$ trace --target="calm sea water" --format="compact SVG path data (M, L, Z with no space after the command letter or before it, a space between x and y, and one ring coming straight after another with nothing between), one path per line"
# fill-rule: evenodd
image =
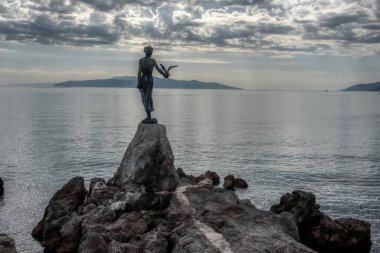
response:
M380 98L379 93L306 92L190 90L154 90L154 100L157 111L154 115L160 123L165 124L175 157L175 164L190 174L197 175L210 169L222 176L233 174L248 180L250 188L239 192L240 197L249 198L258 208L269 209L270 205L278 202L282 194L298 189L314 192L322 210L334 218L350 216L367 220L372 224L373 247L372 252L380 252ZM40 247L29 234L42 216L46 205L56 190L77 174L84 176L87 184L92 177L110 178L116 170L127 146L135 133L138 123L145 116L137 90L109 88L2 88L0 90L0 175L5 181L5 196L0 202L0 231L10 234L16 241L18 252L42 252Z

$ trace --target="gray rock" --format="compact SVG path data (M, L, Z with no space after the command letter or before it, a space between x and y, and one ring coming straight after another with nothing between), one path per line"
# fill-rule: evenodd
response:
M126 203L128 202L124 201L117 201L119 202L115 202L111 204L111 209L115 212L124 211L126 208Z
M273 212L279 214L285 211L289 212L292 214L297 225L299 225L302 223L312 210L316 208L316 199L314 194L308 192L300 191L294 191L291 193L287 193L281 197L279 204L272 205L270 209Z
M110 244L108 246L108 252L106 253L126 253L124 252L131 253L139 253L143 252L143 242L124 243L121 243L117 241L113 240L112 240Z
M60 253L73 253L78 251L81 237L82 235L82 231L81 218L77 217L73 217L70 221L66 222L60 230L61 238L58 248L57 252Z
M229 248L224 244L228 243L231 251L237 253L242 252L313 252L312 250L298 242L297 228L291 216L285 216L276 215L268 211L257 210L253 205L246 201L240 202L238 198L234 192L220 188L216 188L212 190L205 188L196 188L192 187L187 189L184 193L188 200L190 205L194 208L197 226L205 235L209 241L213 241L215 246L217 244L219 249L224 247ZM221 244L220 238L223 238L226 242Z
M0 253L16 253L15 241L12 238L5 234L0 234Z
M197 177L199 178L196 178L200 181L203 181L205 179L209 179L214 183L212 184L216 185L220 184L220 179L219 175L215 172L209 170L207 171L203 174Z
M201 181L197 184L197 187L204 188L212 189L214 188L214 184L212 180L210 179L205 179Z
M273 205L270 210L275 213L291 213L298 227L299 235L302 243L317 251L327 253L369 253L371 247L370 224L364 221L353 219L340 219L334 220L319 210L319 205L316 204L316 199L314 194L302 191L293 191L282 196L279 204Z
M239 178L235 178L234 180L234 184L236 188L241 188L245 189L249 187L248 186L247 182L243 179Z
M144 251L146 253L164 253L168 252L169 244L168 240L164 234L156 231L152 231L145 236L144 241L145 248Z
M189 226L184 224L177 228L172 234L172 240L176 243L172 252L175 253L190 253L194 252L211 253L219 253L220 251L214 246L209 242L202 232L193 225Z
M351 238L355 238L355 242L356 252L359 252L359 249L369 249L367 250L361 250L364 251L369 251L371 246L371 240L370 229L371 225L367 222L360 220L349 218L340 218L334 221L342 225L349 233L351 237Z
M106 184L105 180L106 179L100 178L94 177L96 178L93 178L90 180L89 189L88 195L91 195L93 189L96 183L101 182L105 184Z
M200 181L198 177L195 177L191 175L186 175L182 168L177 168L178 176L179 174L180 184L183 185L194 185L198 183Z
M185 172L184 172L182 168L178 167L177 170L177 172L180 178L185 177L187 176Z
M108 186L103 182L98 182L94 184L94 185L90 195L91 199L92 202L98 204L96 205L104 204L109 200L113 199L116 193L120 191L120 188L112 186Z
M44 241L48 238L51 239L52 237L57 238L53 240L59 240L59 230L65 221L67 221L67 217L78 211L79 206L83 205L84 200L86 195L86 191L84 187L84 179L81 177L75 177L67 183L59 190L54 194L45 210L44 216L35 228L33 229L32 236L39 241Z
M79 248L78 253L106 253L108 248L107 242L106 242L103 237L100 233L92 232L88 232L90 233L86 233L84 237L83 237Z
M223 187L228 190L234 190L235 188L234 180L234 176L233 175L229 175L225 177L224 176L224 180Z
M224 178L224 182L223 187L226 189L230 190L234 190L237 188L241 188L245 189L248 188L248 185L245 180L244 180L240 178L236 178L232 175L229 175Z
M156 124L150 125L144 124L140 124L131 143L129 145L125 153L119 168L118 169L113 178L113 183L118 186L126 189L134 185L144 186L146 190L151 191L174 190L179 182L179 177L174 165L174 158L169 141L166 135L166 129L164 125Z

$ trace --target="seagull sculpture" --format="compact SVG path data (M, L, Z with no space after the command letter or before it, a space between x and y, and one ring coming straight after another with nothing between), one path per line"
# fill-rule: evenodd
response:
M162 68L167 75L170 76L170 72L169 74L170 69L177 67L179 66L177 65L169 66L168 69L165 68L163 64L160 63L161 68Z

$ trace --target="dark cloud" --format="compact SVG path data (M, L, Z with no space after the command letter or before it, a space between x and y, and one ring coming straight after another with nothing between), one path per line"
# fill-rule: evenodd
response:
M62 22L57 22L46 15L36 16L33 21L27 22L23 22L7 21L9 22L0 21L0 33L5 34L5 40L16 41L27 43L50 44L56 44L58 45L65 44L81 46L87 46L109 44L115 43L120 38L113 30L106 26L78 25L73 26L69 21L68 23Z
M128 5L132 5L149 6L156 8L158 6L163 3L165 3L165 1L161 0L77 0L80 2L87 4L96 10L101 11L108 12L112 10L121 10L124 6Z
M360 43L367 44L380 43L378 31L380 30L379 13L379 5L362 4L354 1L350 2L352 9L347 13L347 3L341 0L342 7L336 7L332 10L328 9L327 2L314 2L314 9L306 3L299 3L295 9L289 3L267 0L175 0L171 1L149 0L36 0L26 2L22 1L15 7L0 4L0 38L7 40L28 43L51 44L67 44L79 46L90 46L108 44L128 43L132 44L147 40L166 46L174 45L189 46L214 46L227 48L285 52L316 52L331 48L333 44L343 46Z
M28 9L43 12L56 13L67 14L75 12L76 8L76 1L71 1L67 2L60 0L47 0L49 1L43 0L36 0L32 1L22 5L22 6Z
M353 24L351 23L357 24L355 23L369 22L370 20L370 16L365 12L356 12L358 13L350 14L342 14L330 13L323 16L319 19L320 26L322 27L326 27L331 28L331 29L336 28L342 25Z
M373 23L371 24L367 24L362 26L363 29L374 30L380 30L380 23Z
M357 10L350 14L332 13L327 13L318 17L318 21L306 20L296 20L296 22L302 25L303 31L303 38L310 40L320 40L333 41L341 43L344 45L355 43L371 44L376 43L380 43L378 31L380 28L380 23L374 23L376 20L367 12Z

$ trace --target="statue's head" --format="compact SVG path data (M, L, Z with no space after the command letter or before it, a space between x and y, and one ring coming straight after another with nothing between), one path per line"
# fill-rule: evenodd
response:
M153 52L153 48L150 46L146 46L145 48L144 46L144 51L146 55L147 56L151 56Z

